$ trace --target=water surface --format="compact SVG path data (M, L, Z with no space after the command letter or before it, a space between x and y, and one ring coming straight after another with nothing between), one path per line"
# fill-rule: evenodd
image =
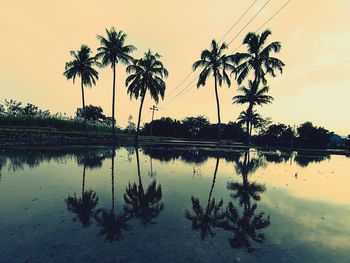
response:
M116 149L108 148L21 149L3 150L0 154L0 263L23 262L350 262L350 158L343 156L312 154L304 152L219 151L191 148L121 147Z

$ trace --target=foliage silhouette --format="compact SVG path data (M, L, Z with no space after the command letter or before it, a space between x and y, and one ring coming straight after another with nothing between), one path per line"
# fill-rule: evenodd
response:
M227 231L232 232L233 237L228 240L232 248L245 249L251 253L254 249L251 242L264 243L264 234L260 231L262 230L270 225L270 217L265 215L263 212L256 214L257 204L252 202L261 200L260 194L266 191L265 186L255 183L250 183L248 179L249 174L257 170L263 163L258 159L251 159L249 151L244 153L244 160L239 162L236 167L236 171L242 175L243 183L234 182L230 182L227 184L227 188L232 191L231 196L234 199L238 199L242 210L241 216L238 210L234 205L233 202L229 202L227 209L226 219L221 225L222 228Z
M205 210L201 205L199 199L192 196L191 198L193 214L191 214L187 209L185 213L185 218L192 222L192 229L199 232L202 240L208 237L212 237L216 234L213 232L213 228L220 226L225 218L227 212L223 208L223 202L222 198L219 202L216 202L215 198L212 198L212 195L215 184L219 163L219 158L217 158L214 172L212 184L209 192L207 204Z
M121 63L127 65L133 61L133 59L130 55L136 48L131 45L125 45L125 41L127 36L123 31L117 31L113 26L110 30L106 29L106 33L107 37L97 35L97 37L100 42L100 46L97 50L98 52L95 58L101 59L102 66L106 66L110 65L113 71L112 101L112 128L113 138L115 141L115 97L116 75L116 67L118 63Z
M149 224L153 224L153 219L159 216L160 212L164 209L164 205L161 201L162 197L162 190L161 185L156 186L158 185L154 179L145 192L143 185L140 171L140 167L138 147L135 148L137 166L137 170L139 181L138 186L135 182L134 184L129 183L128 187L126 187L124 196L125 206L125 211L129 218L135 218L139 220L141 224L145 226Z
M98 203L98 198L95 192L91 190L85 191L85 181L86 167L86 163L84 163L83 171L82 190L81 196L82 197L78 198L75 192L73 196L68 196L65 200L67 207L68 211L72 212L72 213L76 214L76 218L73 218L74 222L78 219L81 223L83 227L86 227L91 225L91 219L95 213L96 207Z
M259 86L261 82L266 86L267 82L266 75L274 77L276 76L275 70L279 70L282 75L283 67L286 65L280 60L271 56L271 52L279 53L281 49L281 45L280 42L275 42L265 45L268 37L272 34L270 30L266 30L260 34L249 32L243 40L243 44L247 46L247 53L242 53L238 52L233 55L233 61L237 66L233 72L236 76L237 82L240 86L247 77L251 71L253 71L254 79L253 81L249 81L249 85L248 89L244 88L239 88L246 96L246 101L241 97L235 97L234 100L239 103L248 103L247 116L252 116L254 105L259 104L257 105L265 104L273 99L271 97L266 95L268 88L264 87L260 90L261 94L259 95L267 97L261 97L261 104L256 102L256 96L252 96L252 94L259 94ZM250 122L247 120L247 140L250 144Z
M82 45L80 50L74 51L69 52L73 57L72 61L66 63L64 75L68 80L72 79L74 84L75 79L77 76L81 78L82 103L82 105L84 116L84 124L86 133L88 133L85 105L84 86L91 86L96 84L96 80L98 80L98 73L93 67L96 63L95 57L91 57L91 50L87 45Z
M127 91L130 96L130 98L135 97L135 99L141 98L137 127L135 137L135 141L137 141L139 133L142 110L143 105L144 101L147 91L149 91L151 97L158 105L159 97L164 100L166 85L163 79L168 76L168 71L160 60L161 56L157 53L152 53L149 49L141 59L135 59L132 64L128 66L126 70L129 75L125 81L126 87L128 87Z
M128 227L127 221L131 218L128 218L126 213L122 212L122 213L117 214L115 210L115 199L114 176L114 171L115 151L114 147L112 151L112 156L111 160L112 160L111 174L112 196L112 205L111 209L100 208L96 211L94 216L97 223L100 228L100 231L99 235L105 237L105 240L111 243L115 241L119 241L122 237L122 232L129 230L129 225Z
M227 75L227 70L233 71L234 67L231 63L231 56L227 56L224 52L227 48L227 44L223 43L221 45L214 40L212 40L210 50L207 49L202 51L200 60L196 61L193 65L194 72L197 68L202 67L203 69L199 76L197 87L205 86L208 76L212 74L214 78L216 103L217 104L218 124L218 139L219 145L221 142L221 125L220 108L219 97L217 88L218 84L221 87L223 83L227 83L230 87L231 83L228 73Z

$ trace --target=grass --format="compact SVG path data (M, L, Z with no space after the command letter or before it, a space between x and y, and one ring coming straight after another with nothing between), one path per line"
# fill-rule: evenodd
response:
M67 118L52 116L41 116L19 115L16 116L12 115L0 115L0 126L4 128L14 128L22 130L34 129L38 129L42 131L51 131L55 130L64 131L77 131L84 132L84 121L80 119L72 118ZM109 125L102 123L89 123L88 126L90 132L97 132L110 133L112 128ZM117 133L122 133L121 129L117 128Z

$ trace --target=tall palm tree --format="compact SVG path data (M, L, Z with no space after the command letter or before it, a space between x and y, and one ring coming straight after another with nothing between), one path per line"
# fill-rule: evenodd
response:
M220 145L221 139L221 126L220 107L218 91L217 85L221 87L223 83L227 83L230 88L231 82L229 76L226 71L229 70L234 71L234 66L230 63L232 58L231 56L227 56L224 52L227 48L227 46L224 42L220 45L214 40L212 40L210 50L207 49L202 51L200 60L196 61L193 65L194 72L198 67L202 67L203 69L199 76L197 87L205 86L208 76L212 74L214 78L215 88L215 94L217 107L218 121L218 140Z
M73 57L73 60L66 63L65 68L64 75L68 80L72 79L74 84L75 79L77 76L81 78L82 103L83 112L84 116L84 124L86 133L88 132L87 127L86 113L85 106L84 86L92 87L92 85L96 85L96 80L98 80L98 73L93 67L96 63L95 57L91 56L91 49L86 45L82 45L79 50L75 51L70 51L70 53Z
M280 71L281 75L285 65L282 61L277 58L271 56L271 53L279 53L281 49L281 42L273 42L266 45L266 41L271 34L271 30L266 30L260 34L255 33L251 32L247 34L242 43L247 46L247 53L242 53L238 52L233 55L233 61L237 66L233 72L236 76L237 81L239 85L243 82L251 71L254 75L253 88L257 89L261 81L262 81L265 86L267 84L266 75L276 76L276 70Z
M219 158L217 158L214 173L212 184L209 192L207 204L205 210L201 205L199 199L192 196L191 199L192 204L192 208L194 212L193 214L186 210L185 215L186 219L190 220L192 222L192 226L193 230L200 232L201 239L205 239L207 237L211 237L215 235L212 228L220 226L225 218L226 212L222 210L223 202L222 198L219 202L215 202L215 198L212 198L212 195L215 184L219 163Z
M249 142L252 130L254 117L258 117L257 113L253 113L253 107L257 105L261 105L260 106L265 104L272 103L274 97L267 95L270 87L266 86L265 86L259 89L254 87L254 82L249 80L249 84L248 88L242 86L238 89L242 93L241 95L237 95L233 97L233 103L238 104L248 104L248 107L246 113L245 111L247 122L246 120L248 141ZM256 121L259 118L255 118Z
M124 195L125 206L125 210L129 218L135 218L140 220L141 224L146 225L151 224L153 219L159 216L160 212L164 209L164 205L161 201L162 197L162 190L161 185L157 185L155 179L149 186L145 192L141 176L140 169L140 165L138 148L136 145L135 151L136 155L137 167L137 171L139 180L139 184L134 183L133 185L129 184Z
M134 96L136 100L140 95L141 100L138 119L137 130L135 136L135 141L139 140L138 139L141 117L143 105L147 90L149 91L151 98L158 104L160 96L164 100L166 85L163 79L168 76L168 71L160 60L161 56L157 53L152 53L149 49L141 59L134 60L132 64L127 67L127 73L130 74L127 78L125 83L128 88L127 91L131 98Z
M134 59L130 55L136 48L132 45L126 45L125 42L127 35L122 31L117 31L113 26L110 30L106 29L107 38L98 34L97 37L101 46L97 50L98 52L96 56L99 60L100 58L102 66L106 66L110 65L113 70L113 77L112 100L112 126L113 140L115 140L115 98L116 76L116 64L121 63L127 65Z

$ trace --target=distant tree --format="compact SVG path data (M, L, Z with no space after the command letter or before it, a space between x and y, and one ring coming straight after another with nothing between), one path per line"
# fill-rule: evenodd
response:
M74 51L69 52L73 57L72 61L66 63L64 75L68 80L72 79L74 84L75 79L77 76L81 78L82 103L84 115L84 124L86 133L88 132L87 127L87 120L86 116L85 105L84 86L92 87L92 85L96 85L96 80L98 80L98 73L93 67L96 63L95 57L91 56L91 49L86 45L82 45L80 50Z
M182 121L183 130L186 132L186 137L194 138L198 136L200 133L205 127L210 125L209 120L204 116L199 116L195 117L188 117L183 120Z
M311 122L305 122L304 124L300 125L297 129L298 135L297 142L299 147L304 148L327 148L327 147L329 143L330 139L334 133L329 131L322 127L318 127L314 126Z
M102 121L106 119L106 117L103 113L103 109L99 106L98 106L89 105L85 107L86 118L88 121L93 122ZM76 113L76 117L80 118L84 118L84 112L82 108L77 108Z
M163 117L160 119L152 121L153 125L153 135L158 136L180 137L182 133L182 126L180 122L180 121L173 119L169 117ZM150 131L151 123L146 123L143 128L142 133L142 134L147 135L151 132Z
M134 122L133 121L133 116L131 115L129 115L128 120L128 124L126 128L127 132L130 133L134 133L136 129L136 126Z
M269 126L266 130L259 134L259 138L257 138L257 143L261 145L270 146L276 146L287 147L291 146L291 144L294 134L292 127L284 124L274 124Z
M9 114L14 116L19 115L22 113L22 103L15 100L6 100L5 98L5 104L6 112Z
M224 52L228 47L224 42L221 45L214 40L212 40L210 50L206 49L201 52L201 58L193 64L193 69L194 71L201 66L203 69L200 74L197 84L198 89L201 86L205 86L208 76L212 74L214 78L216 103L217 104L218 124L218 137L219 145L221 142L221 126L220 107L218 91L217 85L222 86L222 84L226 82L229 87L231 83L228 73L227 75L227 70L232 71L234 70L234 66L230 63L231 61L231 56L227 56Z
M133 61L133 59L130 55L136 48L131 45L125 45L125 41L127 36L123 31L117 31L113 26L110 30L106 29L107 38L98 34L97 37L100 42L100 46L97 50L98 52L96 56L99 59L101 59L101 63L104 67L110 65L113 70L112 108L112 125L113 141L115 138L115 97L116 75L116 64L121 63L127 65Z
M139 133L142 110L143 105L144 101L147 91L149 92L152 99L158 104L160 98L164 99L165 92L166 86L164 79L168 76L168 71L160 60L161 56L157 53L152 53L149 49L141 59L134 60L132 64L127 67L127 72L129 75L127 78L125 83L128 88L128 93L130 96L130 98L135 97L136 100L141 96L141 101L139 110L139 114L135 137L135 141L137 141Z

